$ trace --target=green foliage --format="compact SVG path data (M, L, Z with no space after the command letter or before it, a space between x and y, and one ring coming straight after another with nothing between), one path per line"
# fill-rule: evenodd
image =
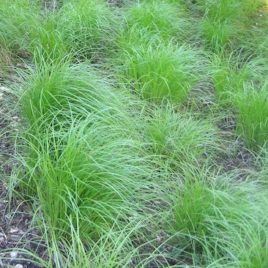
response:
M40 242L47 250L45 260L21 248L20 253L41 267L72 268L97 267L199 267L266 268L268 264L267 235L267 173L268 100L267 79L267 13L258 13L263 0L225 0L175 1L150 0L132 1L76 0L44 1L22 0L1 0L0 8L0 79L14 60L23 57L23 65L14 65L17 76L9 71L8 83L15 82L9 87L18 89L19 101L18 105L19 117L15 153L16 163L12 174L8 179L12 193L18 193L23 202L28 202L34 210L33 222L39 226L42 237ZM237 132L215 122L230 114L234 120ZM260 172L253 165L256 148L259 149ZM0 87L0 103L11 91ZM251 172L245 173L241 166L246 166ZM199 107L194 114L192 102ZM248 149L244 147L240 137L246 141ZM199 105L200 95L205 106ZM233 176L233 166L238 169ZM236 160L233 152L238 150ZM223 158L220 153L226 148ZM212 97L206 99L208 91Z
M250 76L252 73L251 69L249 69L250 66L246 64L239 66L240 64L232 57L228 58L220 57L216 56L212 63L212 68L213 82L216 94L217 99L222 103L228 104L232 103L233 99L233 95L243 91L244 84L250 80Z
M132 5L127 9L126 14L127 27L126 32L131 31L134 29L145 32L149 41L155 35L161 38L161 41L164 42L169 43L171 39L178 40L181 42L184 42L188 35L187 30L190 30L190 26L187 20L183 9L179 5L162 1L146 1Z
M204 15L204 17L201 23L201 30L206 43L208 47L214 51L219 51L223 49L232 45L239 35L245 31L245 28L249 22L250 18L250 15L254 14L257 10L263 3L263 1L259 1L249 0L245 1L241 0L224 0L220 1L210 0L209 1L203 0L197 4Z
M1 28L0 37L0 42L6 45L11 49L35 55L37 60L44 58L52 61L61 59L70 53L81 58L87 58L96 60L104 51L107 47L108 43L112 45L112 40L111 36L115 35L113 15L106 4L102 1L90 1L86 0L72 1L68 1L63 4L60 9L50 13L41 10L41 6L38 1L25 0L21 1L16 0L9 4L7 0L0 4L0 11L1 17L0 24Z
M125 73L127 80L134 89L136 91L145 99L151 99L156 101L160 101L165 98L169 99L173 102L182 102L186 97L187 93L191 88L202 76L204 69L199 68L201 63L204 68L206 65L206 61L199 52L189 48L183 47L176 48L171 45L167 46L159 46L156 48L150 46L148 47L134 47L130 53L126 52L121 61L124 65L122 67L122 72Z
M128 199L138 190L139 182L143 172L138 167L138 163L143 161L138 156L134 141L121 136L118 127L114 126L114 130L110 131L110 126L96 120L93 116L91 119L76 124L73 128L54 130L59 127L53 125L40 133L34 135L28 134L26 140L26 146L31 149L26 152L25 156L27 174L21 183L22 187L31 196L37 196L41 206L42 212L45 217L50 228L57 234L57 238L68 237L70 230L70 222L80 231L80 239L91 239L111 226L116 217L123 217L123 213L130 213Z
M40 203L42 212L52 231L56 233L58 240L69 235L71 226L80 230L80 239L92 239L113 224L113 219L126 213L130 213L129 197L134 195L140 187L146 187L146 183L142 181L143 176L149 178L148 170L142 156L142 144L134 137L132 121L123 105L119 106L120 101L128 100L101 81L94 71L82 65L74 66L63 64L53 66L45 65L28 80L26 93L21 100L24 115L30 125L25 134L22 150L23 151L22 160L26 173L21 179L21 186L31 198L37 196ZM136 193L136 200L140 199Z
M217 149L217 144L219 140L217 136L217 131L213 124L207 120L200 120L194 119L194 117L190 115L182 115L171 108L163 108L155 111L149 120L146 132L149 141L152 145L152 152L160 157L165 164L171 167L179 169L183 163L193 164L197 163L201 164L205 159L212 158Z
M80 58L96 58L98 54L102 54L107 49L109 49L109 43L111 46L115 31L114 25L115 23L113 14L109 9L107 5L104 1L98 1L80 0L78 1L69 1L64 4L57 14L57 31L59 31L66 47L68 51L73 53Z
M67 48L66 43L61 32L58 28L58 18L56 14L51 14L45 17L41 23L37 25L34 32L32 32L31 37L30 50L32 53L36 62L41 63L45 60L52 63L55 62L60 62L67 56L69 52Z
M233 267L264 267L263 264L267 263L267 250L263 247L267 242L267 220L264 215L266 212L265 208L266 204L265 191L261 191L256 185L247 182L236 184L230 183L226 177L224 182L221 180L217 180L213 183L209 184L202 179L197 178L189 179L184 184L174 195L174 206L172 210L172 217L171 228L175 235L173 243L177 244L179 248L186 248L182 255L188 252L194 252L194 259L196 264L214 267L220 267L223 265L229 265Z
M267 141L268 129L268 104L267 106L268 97L267 84L264 84L263 87L258 90L253 87L247 88L247 90L236 96L236 105L238 112L238 124L237 129L238 133L242 135L247 143L250 147L255 148L259 146L263 146Z
M11 2L7 0L3 0L0 4L0 43L8 48L12 51L18 53L23 53L28 52L29 43L30 35L34 30L36 25L40 24L39 18L40 8L37 1L25 0L15 0Z

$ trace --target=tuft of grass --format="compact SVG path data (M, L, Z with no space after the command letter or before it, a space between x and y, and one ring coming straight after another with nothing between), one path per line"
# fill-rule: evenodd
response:
M265 83L258 91L254 86L247 88L243 93L236 95L236 106L238 113L238 122L237 129L238 133L242 135L246 142L250 147L254 148L265 145L267 140L268 130L268 108L267 101L268 103L267 83Z
M217 99L221 104L225 104L229 105L233 103L233 94L237 94L243 91L244 85L250 81L254 77L253 72L253 68L251 68L253 64L246 63L242 64L238 62L236 57L232 56L228 58L221 56L215 56L212 62L212 75L213 83Z
M63 37L62 33L58 26L58 17L56 12L49 14L45 14L42 23L36 25L35 31L31 33L30 50L34 59L35 63L41 65L44 60L53 64L55 62L61 62L65 58L71 58L70 52L67 47L66 42Z
M267 244L267 220L262 211L266 205L265 190L261 191L260 187L248 182L233 183L228 179L223 182L217 180L212 183L208 183L201 179L195 178L189 179L174 194L174 204L172 211L171 229L175 235L173 242L178 248L179 252L181 248L185 248L180 254L185 257L192 258L194 265L203 265L211 267L222 267L222 265L229 265L233 267L265 267L261 265L267 262L267 250L265 245Z
M16 55L21 54L29 53L29 47L30 37L31 33L35 30L36 25L38 25L39 21L40 7L38 1L24 0L15 0L11 2L7 0L3 0L0 4L0 44L6 47Z
M11 3L5 0L0 3L0 13L1 17L0 22L0 44L4 44L11 50L20 55L34 56L35 60L42 60L42 58L52 61L58 61L72 53L73 58L88 59L97 60L113 43L111 36L115 36L115 16L104 1L91 1L87 0L71 1L67 1L62 4L60 8L52 11L42 10L41 5L39 1L25 0L20 1L16 0Z
M139 169L139 165L144 161L140 158L134 140L122 138L122 134L114 125L114 130L110 131L110 126L100 122L96 122L96 117L91 119L78 123L68 129L64 128L57 130L59 124L38 132L35 128L34 136L31 132L24 139L25 147L22 161L26 174L20 180L20 186L23 192L30 197L38 197L42 212L48 225L55 234L59 240L69 237L71 223L80 233L80 239L86 241L97 236L112 225L116 217L124 218L127 213L135 213L130 211L129 199L141 186L142 177L145 176L145 164L143 170Z
M245 32L246 27L249 22L250 16L254 14L263 3L263 1L259 1L249 0L245 1L239 0L229 0L215 1L201 1L197 4L205 16L201 22L201 29L205 42L209 48L216 52L230 46L239 39L238 36L241 32Z
M71 64L65 61L51 65L44 60L37 69L29 70L28 78L24 84L24 89L20 101L22 108L23 115L32 126L41 121L43 123L52 121L55 117L67 123L69 118L84 119L92 113L101 115L105 113L109 121L117 120L126 126L130 125L126 122L132 122L128 118L128 112L133 100L122 90L116 90L111 87L113 81L108 79L104 79L95 67L90 66L86 64Z
M246 32L240 36L240 39L241 45L244 49L246 51L251 55L254 57L258 58L262 58L266 59L268 56L268 52L267 48L268 40L267 36L262 33L267 30L268 24L267 4L266 2L266 7L261 8L254 18L254 23L251 24Z
M109 51L110 48L113 44L113 38L115 35L115 25L116 23L114 13L112 13L105 1L95 1L83 0L75 1L71 0L63 4L57 15L57 31L59 31L64 41L64 44L69 52L73 53L77 57L82 58L86 58L94 60L100 60L100 56Z
M179 5L174 3L170 3L163 1L145 1L143 2L139 2L130 6L126 11L126 21L127 25L126 33L129 31L133 33L133 29L137 29L146 32L147 38L149 41L155 35L159 37L162 42L169 43L172 38L177 41L184 42L189 35L190 25L186 18L185 14L185 10Z
M191 114L181 114L170 107L165 108L160 108L153 112L147 124L145 133L149 143L151 146L152 153L160 157L160 160L169 167L179 169L185 164L195 165L197 163L203 163L213 156L219 148L219 139L217 134L217 130L209 120L201 120L195 119Z
M171 45L165 46L162 45L157 47L147 46L133 47L130 52L126 51L120 58L122 72L125 76L131 88L144 98L156 101L160 101L166 98L175 103L183 101L186 97L187 93L196 82L202 77L204 70L200 68L200 63L204 68L206 65L206 59L197 51L183 46L178 48Z
M147 187L142 178L150 178L150 173L143 155L143 145L135 132L135 125L123 103L127 100L120 92L115 91L100 80L95 72L84 65L70 66L66 64L52 65L46 64L29 79L26 92L21 100L24 117L28 126L21 142L21 161L25 174L19 174L19 183L21 188L29 198L37 197L47 223L58 239L69 237L71 226L80 231L80 239L87 241L96 237L111 226L117 217L124 218L124 215L135 214L135 207L129 203L133 195L139 203L139 189Z

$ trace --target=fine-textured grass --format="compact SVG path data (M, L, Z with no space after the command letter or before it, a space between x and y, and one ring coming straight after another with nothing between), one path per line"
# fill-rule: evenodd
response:
M28 196L37 196L40 203L42 212L51 230L57 234L57 238L67 237L70 233L70 223L79 231L81 240L93 238L113 224L113 219L130 213L129 197L136 195L138 201L138 188L146 188L146 182L142 182L142 178L150 178L149 172L142 156L142 145L140 140L135 140L135 127L123 106L119 107L121 100L127 100L114 91L103 82L99 82L97 74L82 65L72 67L65 64L51 67L46 65L32 77L26 85L27 89L21 100L24 115L28 122L29 128L23 140L22 164L25 168L26 174L20 180L21 187Z
M127 108L131 103L131 99L121 91L117 91L110 86L107 81L101 81L97 71L82 64L78 65L70 65L66 63L51 65L43 62L39 70L34 70L25 85L26 89L21 99L22 110L27 127L18 148L21 154L18 159L24 172L18 174L16 181L20 190L33 202L37 202L40 206L40 211L44 218L44 222L47 227L47 245L51 251L51 258L45 266L50 267L51 263L57 266L73 267L94 266L127 264L135 260L142 265L150 261L149 254L141 258L129 239L135 231L135 226L127 228L128 221L132 224L128 216L132 217L135 225L135 218L139 219L144 217L138 212L148 202L161 196L154 194L154 185L150 168L150 160L145 158L144 145L135 129L134 113ZM93 246L90 251L86 249L87 245ZM122 228L125 224L127 229L124 233ZM68 253L64 256L63 248ZM113 227L115 231L108 230Z
M252 23L248 31L245 31L240 37L241 46L247 51L252 55L257 58L267 58L268 56L268 52L267 48L268 40L267 35L263 34L263 32L267 30L268 25L267 10L268 3L266 1L266 5L259 9L259 11L257 15L255 15L255 23Z
M178 188L174 195L174 206L172 210L172 214L171 229L176 233L173 243L178 243L178 248L186 248L181 254L190 255L193 253L192 257L196 266L203 265L211 267L222 267L227 264L233 267L264 267L267 263L268 252L266 247L267 239L267 220L264 212L267 200L265 197L266 191L261 190L258 186L251 183L245 182L237 184L231 184L225 177L224 181L218 179L210 183L205 182L203 178L189 178L186 182L183 187Z
M143 1L130 6L126 11L126 33L130 31L133 35L134 28L145 32L149 41L152 37L156 35L160 38L162 42L169 43L172 38L175 41L185 42L188 35L189 38L190 25L186 17L185 10L177 3L169 3L165 1Z
M41 24L39 24L35 27L35 31L31 35L30 45L29 49L37 62L41 62L45 60L48 62L57 62L55 61L61 62L68 54L68 49L66 44L66 40L64 40L62 33L58 26L58 21L59 19L56 13L52 13L54 14L45 15Z
M183 116L179 112L175 112L171 107L156 110L150 118L146 131L147 136L152 148L152 152L160 157L167 166L175 169L180 168L183 163L195 165L197 163L201 164L203 162L214 156L212 155L216 152L219 141L216 128L214 127L212 123L207 120L196 120L193 116L184 114Z
M27 53L29 48L30 36L33 31L34 31L35 27L39 22L39 17L40 9L37 1L25 0L15 0L11 2L6 0L2 0L0 4L0 44L4 45L10 50L19 54Z
M165 46L162 45L157 47L147 46L134 47L130 52L126 51L120 60L124 66L120 67L127 78L131 88L132 88L145 99L151 99L156 101L160 101L167 98L173 102L182 102L186 97L187 93L191 88L202 76L205 72L200 67L200 63L204 68L206 65L206 60L199 52L187 47L175 47L171 45Z
M248 88L241 94L236 97L236 102L238 113L238 125L237 130L244 138L248 145L254 148L259 146L263 146L267 141L268 129L268 107L267 103L268 101L268 97L267 84L265 84L259 89L252 87Z
M265 66L260 59L255 59L250 60L245 57L239 53L238 55L232 55L228 58L220 54L220 56L216 55L212 61L212 76L213 84L218 101L223 105L234 105L234 95L241 93L247 85L255 84L257 85L262 83L263 76L267 72Z
M114 89L111 85L114 81L102 78L107 73L98 72L97 68L83 64L73 65L67 62L62 62L51 65L44 61L37 70L30 70L29 77L25 83L21 98L22 111L25 118L32 126L38 126L39 123L46 124L56 118L70 126L69 119L85 119L92 114L102 117L106 116L106 123L112 122L116 121L120 123L127 133L128 127L133 130L135 126L129 118L129 113L136 113L130 110L131 105L136 106L135 101L123 90Z
M39 1L24 0L20 1L15 0L11 4L6 1L2 1L0 5L0 11L1 17L0 24L1 28L0 37L0 43L4 44L9 48L20 53L35 55L37 59L47 58L49 60L58 60L71 53L74 56L81 58L87 58L93 60L100 60L100 56L104 53L108 43L112 45L112 40L111 36L115 36L114 17L107 4L103 1L91 1L87 0L71 1L64 2L59 9L57 9L52 12L41 10L41 5Z
M68 51L73 53L80 58L86 58L93 59L102 55L109 48L109 44L112 45L115 32L115 27L114 15L110 10L105 2L106 1L98 1L80 0L78 1L66 1L57 14L57 29L61 34Z
M255 13L259 7L263 4L263 1L259 1L249 0L246 1L242 0L238 0L207 1L205 0L198 3L200 9L203 13L204 17L201 23L201 30L203 34L206 43L208 47L214 51L218 51L222 50L226 47L230 47L233 43L239 39L238 37L241 32L245 31L245 28L249 20L251 15Z
M61 1L1 0L0 5L0 77L12 63L22 59L24 64L15 66L9 74L8 88L16 89L19 99L15 117L17 132L13 174L8 178L10 197L16 197L29 204L33 210L32 224L39 230L40 244L46 248L46 258L25 249L18 250L35 265L48 268L159 267L199 267L266 268L268 264L267 234L267 138L268 134L267 71L267 15L264 8L259 14L263 0L202 0L198 1L154 0L129 1L65 0ZM231 117L231 124L219 119ZM223 147L227 153L220 154ZM253 157L258 154L258 163ZM204 97L200 106L200 96Z
M75 230L79 230L81 240L92 238L111 226L113 219L125 213L131 213L129 209L128 198L137 191L137 186L141 187L141 179L146 169L141 170L138 166L142 159L138 157L137 148L132 140L124 139L117 133L115 128L109 132L110 127L95 121L94 117L72 128L56 130L52 127L47 129L44 133L27 136L26 145L30 150L26 150L24 158L27 175L22 178L21 185L30 196L37 196L48 225L57 235L58 239L70 236L70 222L74 225Z

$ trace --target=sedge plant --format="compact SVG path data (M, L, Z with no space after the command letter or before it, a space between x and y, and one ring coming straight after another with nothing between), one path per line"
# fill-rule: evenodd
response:
M132 29L140 30L146 32L146 37L148 41L156 35L160 38L161 42L169 43L171 39L173 39L183 44L189 36L189 31L191 31L190 24L185 13L186 12L180 4L171 3L164 1L144 1L134 4L130 5L125 11L126 21L125 31L122 33L127 36L139 32Z
M259 90L253 86L247 88L241 93L236 95L235 99L236 101L236 106L238 114L238 118L237 129L238 133L242 135L248 145L253 148L257 148L266 144L268 132L268 108L267 103L268 99L267 92L267 83L265 83Z
M215 1L205 1L201 1L197 4L202 12L203 12L204 16L201 22L201 30L203 34L204 40L208 47L214 51L220 51L225 47L229 47L238 40L237 36L242 33L240 32L245 32L246 26L249 24L250 16L257 12L258 8L263 4L263 1L256 1L252 0L242 1L231 0Z
M84 59L85 58L93 60L98 60L113 47L113 39L116 34L116 30L115 26L117 23L114 14L110 9L105 1L98 1L80 0L78 1L66 1L57 13L57 31L59 31L66 47L69 53L73 53L77 57Z
M166 46L160 45L156 47L143 45L138 47L134 46L130 51L123 51L124 54L121 56L120 61L119 71L125 76L127 82L142 98L149 99L160 102L164 99L168 99L174 103L183 101L186 97L188 92L191 88L203 75L207 62L204 56L197 50L183 46L179 47L171 45ZM200 63L203 68L200 68Z
M212 61L211 69L212 79L215 92L218 102L223 105L234 105L234 100L233 95L243 92L243 88L247 85L252 84L252 83L257 84L261 82L262 76L265 72L265 68L263 68L263 64L257 59L252 60L245 58L239 53L238 56L234 55L230 55L228 58L223 55L215 55Z
M173 207L171 211L172 218L170 228L175 236L172 242L175 247L177 246L181 258L191 258L193 263L197 266L216 267L223 267L226 265L233 267L265 267L268 261L267 257L267 211L265 208L267 200L265 197L266 191L261 189L257 184L250 182L233 183L230 178L216 179L209 181L195 177L187 179L182 185L178 186L178 191L174 193Z
M214 156L219 149L219 145L220 141L216 127L208 120L203 120L195 119L191 114L180 114L180 112L176 112L173 107L163 107L155 110L148 121L145 132L148 140L151 145L152 153L159 157L161 161L165 165L176 170L181 170L185 164L190 165L195 165L195 163L203 163Z
M39 18L40 10L40 6L38 1L25 0L16 0L11 2L6 0L2 0L0 4L0 45L4 46L14 53L14 55L21 55L29 53L30 49L29 50L30 36L40 21Z
M140 208L129 202L134 198L136 203L140 205L147 199L143 196L147 191L147 183L151 185L150 180L151 174L149 162L145 157L144 146L135 129L135 120L129 113L127 107L123 103L131 100L100 80L95 71L82 64L75 66L64 63L53 66L45 62L40 70L36 70L25 85L26 90L20 101L26 129L25 130L18 148L21 153L20 159L21 167L24 172L18 174L18 185L22 192L31 199L37 197L43 216L51 231L59 241L64 241L70 237L71 228L79 231L79 237L86 245L88 241L97 239L114 224L114 219L119 218L121 222L127 221L127 215L135 215Z

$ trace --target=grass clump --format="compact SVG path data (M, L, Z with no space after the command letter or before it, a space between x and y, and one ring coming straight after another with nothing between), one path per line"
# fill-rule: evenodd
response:
M132 88L145 99L149 99L159 101L166 98L176 103L183 101L186 97L187 93L191 88L202 76L204 69L199 68L200 64L206 65L206 60L196 51L192 49L184 47L178 47L168 46L158 46L157 48L142 46L138 48L134 47L130 54L126 52L122 60L123 65L122 69Z
M267 90L267 84L265 84L258 90L253 87L248 88L243 93L236 95L236 105L238 113L238 124L237 129L238 133L242 135L246 142L250 147L254 148L265 145L267 140L268 130L268 107L267 103L268 99Z
M71 64L67 62L56 63L52 65L44 61L37 70L31 70L29 76L24 86L25 89L21 98L22 111L24 116L31 125L35 125L38 122L51 121L56 117L65 122L72 118L81 119L85 119L92 113L103 115L107 114L107 122L119 119L118 122L123 122L127 127L132 120L128 120L128 112L127 102L129 107L133 101L122 91L116 90L111 87L109 79L103 79L96 68L83 64Z
M185 16L183 8L179 5L174 3L170 3L163 1L144 1L131 5L126 11L126 18L127 28L125 34L129 33L129 31L132 35L135 28L144 32L148 41L155 35L159 37L162 42L169 43L172 38L177 41L184 42L187 36L187 30L190 30L189 26L190 26Z
M31 35L30 49L35 62L38 64L42 64L42 61L46 60L47 62L51 62L52 64L56 62L62 62L64 58L70 58L71 56L66 45L66 41L65 41L61 32L58 28L58 17L56 12L44 15L43 21L36 26L35 31Z
M7 48L16 55L22 55L29 52L29 48L30 36L39 22L39 17L40 9L39 5L37 1L25 0L15 0L11 2L6 0L2 0L0 4L0 44Z
M266 59L268 56L268 52L267 48L268 40L267 36L262 33L268 29L267 2L265 7L265 5L261 8L260 8L258 12L254 18L254 22L246 32L240 37L241 45L248 53L254 57L258 58L262 58Z
M225 0L221 1L202 1L198 4L200 8L204 14L204 18L201 22L201 30L203 34L204 40L208 47L214 51L219 51L226 47L230 47L235 41L239 39L238 37L241 32L245 32L246 27L245 27L248 23L249 17L256 12L259 7L263 4L263 1L255 1L249 0L245 1L239 0L240 1L232 0Z
M64 44L69 52L73 53L77 58L100 59L100 56L109 51L109 47L113 44L113 37L115 34L115 17L105 2L106 1L98 1L80 0L78 1L68 1L62 6L57 15L57 29L60 33L64 42Z
M98 236L114 224L114 220L119 217L123 219L129 212L135 214L135 206L130 204L130 197L139 200L138 188L147 188L142 179L150 177L142 151L143 146L140 140L136 140L132 122L124 105L118 105L123 99L121 93L117 93L103 82L99 82L97 74L83 65L73 66L62 64L53 66L46 65L30 79L27 85L28 89L21 100L24 115L28 126L22 142L22 164L26 174L19 179L21 189L31 198L37 198L46 221L59 240L69 237L72 225L79 232L81 240L88 241Z
M267 242L267 219L261 211L266 205L265 191L261 191L258 186L247 182L236 184L229 184L228 178L225 182L217 181L212 183L208 183L202 180L193 179L185 182L184 186L179 189L175 195L171 228L177 237L173 242L177 243L178 249L184 248L181 254L185 257L191 258L195 265L203 265L211 267L220 267L224 265L229 265L233 267L264 267L263 264L267 262L267 250L265 246ZM259 202L265 206L262 209Z
M238 60L236 56L231 55L231 56L227 58L223 56L215 56L212 62L212 75L213 83L217 99L222 104L233 105L234 95L244 91L243 90L244 86L253 82L258 82L259 71L261 73L261 66L257 66L259 65L257 61L247 61L246 58L244 63L242 59ZM241 55L238 56L242 57Z
M2 1L0 5L0 11L1 17L0 24L1 28L0 37L0 43L4 44L10 49L14 51L35 57L35 59L41 61L43 57L51 61L60 60L72 53L72 58L78 57L81 59L100 59L100 55L113 43L111 36L115 35L114 19L114 15L104 1L91 1L87 0L71 1L67 1L62 4L60 8L53 11L43 10L39 1L24 0L20 1L15 0L11 4L6 1ZM109 40L106 36L110 36Z
M55 234L59 240L69 237L71 224L80 232L80 239L87 241L99 235L113 224L115 218L119 217L124 218L124 213L130 213L129 205L129 199L137 190L145 170L141 171L138 167L139 163L142 159L138 157L137 149L132 139L122 138L121 134L116 126L110 132L110 126L100 122L93 122L97 120L92 116L92 119L82 122L67 130L63 128L58 130L53 126L44 131L35 132L35 136L27 134L25 156L24 154L26 176L22 177L21 187L27 195L37 198L44 216L48 225Z
M171 108L162 108L156 110L149 121L146 130L146 135L151 146L152 152L156 155L169 167L180 169L182 164L191 164L195 165L197 163L201 164L208 160L208 158L212 158L214 153L216 153L218 146L217 144L219 141L217 134L217 130L209 120L199 120L190 115L182 114L175 112L175 110Z

